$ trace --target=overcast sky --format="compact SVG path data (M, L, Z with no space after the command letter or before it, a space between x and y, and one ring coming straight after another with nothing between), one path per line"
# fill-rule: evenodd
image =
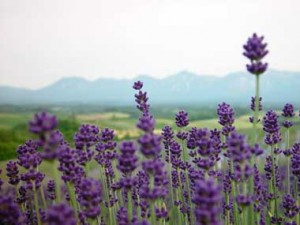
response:
M300 0L80 0L0 0L0 84L35 88L42 87L63 77L70 76L79 76L92 80L102 77L129 78L141 74L149 74L158 78L167 76L182 70L187 70L200 74L223 75L227 73L239 70L243 70L246 59L242 57L242 45L253 32L264 35L269 45L270 53L266 59L272 68L284 70L300 71Z

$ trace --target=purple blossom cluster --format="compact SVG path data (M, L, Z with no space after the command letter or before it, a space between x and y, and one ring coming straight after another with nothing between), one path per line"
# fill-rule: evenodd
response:
M234 120L234 111L229 104L228 104L224 102L218 105L217 114L219 118L219 124L222 125L222 134L226 136L227 136L236 128L233 126Z
M250 64L247 64L246 67L249 72L255 75L259 75L265 72L268 66L268 64L262 62L262 59L267 55L269 51L266 49L267 45L266 43L263 43L264 38L263 36L259 37L255 32L248 40L246 44L243 46L245 51L243 52L244 56L248 58L250 60Z

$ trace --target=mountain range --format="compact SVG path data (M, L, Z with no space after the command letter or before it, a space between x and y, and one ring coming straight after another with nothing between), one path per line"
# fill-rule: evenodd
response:
M31 104L95 104L112 105L116 106L121 105L130 105L134 104L134 90L131 88L134 81L139 80L144 81L144 88L149 94L151 104L214 104L224 101L233 104L245 104L249 103L249 99L254 95L255 89L255 77L245 72L237 72L228 74L222 77L200 75L187 71L183 71L163 79L157 79L150 76L144 75L139 76L134 79L117 79L101 78L93 81L89 81L83 78L77 77L72 77L64 78L48 86L35 90L5 86L0 86L0 104L10 104L14 105ZM267 73L262 75L260 85L261 95L265 103L273 104L291 102L289 103L300 104L300 72L293 72L273 70L269 70Z

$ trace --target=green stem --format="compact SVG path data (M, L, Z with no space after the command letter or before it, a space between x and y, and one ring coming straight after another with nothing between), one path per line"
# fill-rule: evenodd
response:
M89 169L89 162L86 162L85 167L84 165L85 173L86 177L88 177Z
M226 219L225 220L227 225L230 225L230 210L226 209L225 208L226 212ZM230 202L229 194L227 193L225 193L226 205L229 206Z
M104 195L104 202L110 203L109 202L109 196L107 188L107 184L103 181L105 181L105 169L102 165L100 168L100 178L102 185L102 187ZM108 215L109 223L107 224L112 224L112 218L110 206L108 205L107 209L108 213ZM107 216L103 215L104 218L107 218ZM104 210L102 210L103 212L104 215ZM104 203L103 205L105 205Z
M257 133L258 117L259 109L259 84L260 86L259 79L259 75L254 76L256 77L256 83L255 100L255 104L254 119L253 123L254 131L254 143L258 142L257 141L258 134Z
M47 205L44 192L43 186L41 184L40 191L41 197L43 205L43 208L46 209L47 207Z
M232 187L232 191L233 207L234 223L235 224L239 224L238 210L238 206L236 202L236 184L234 180L231 180ZM233 164L231 161L231 175L233 172Z
M155 206L155 201L153 200L151 200L150 205L150 220L151 224L156 224ZM152 191L154 187L154 177L151 173L150 178L150 191Z
M41 220L39 210L38 199L37 194L37 190L35 184L33 183L34 198L34 202L35 208L37 219L38 225L41 225Z
M138 203L137 210L137 217L139 221L141 218L141 211L140 202L140 198L138 194L137 196L137 205Z
M272 178L273 176L272 181L274 182L272 182L274 197L274 214L277 221L278 218L278 212L277 199L277 195L276 180L276 176L275 165L276 159L273 158L275 158L274 151L274 147L272 144L271 149L272 166Z
M290 156L288 156L287 159L287 180L288 194L290 194L290 188L291 190L290 185ZM289 149L290 136L290 132L289 128L287 128L286 135L287 136L286 139L287 139L286 144L286 149Z
M76 198L74 186L72 183L68 182L66 183L68 192L70 197L71 204L75 214L76 220L78 221L77 203Z
M185 171L186 182L186 186L188 197L187 195L188 199L188 203L192 211L193 211L193 206L191 200L190 182L190 181L188 173L188 169L186 167L184 171ZM184 163L188 163L188 155L187 150L184 146L183 142L182 142L183 158ZM193 214L191 213L190 212L190 216L191 220L190 223L193 224L194 224Z
M127 195L128 211L128 217L130 222L132 221L133 215L133 206L132 201L131 190L129 190L127 191Z
M59 203L61 199L60 200L61 196L61 191L60 187L61 187L59 171L58 170L58 160L57 162L56 160L52 162L52 167L54 175L55 187L56 199L56 203Z

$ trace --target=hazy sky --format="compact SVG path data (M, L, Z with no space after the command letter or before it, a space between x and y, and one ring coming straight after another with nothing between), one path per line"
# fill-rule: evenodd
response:
M80 0L0 0L0 84L37 88L48 84L66 76L80 76L92 80L101 77L130 78L140 74L148 74L160 78L184 70L188 70L201 74L223 75L232 71L243 70L246 59L241 56L242 50L241 46L254 31L265 36L269 44L270 54L267 58L272 68L284 70L300 70L300 0Z

